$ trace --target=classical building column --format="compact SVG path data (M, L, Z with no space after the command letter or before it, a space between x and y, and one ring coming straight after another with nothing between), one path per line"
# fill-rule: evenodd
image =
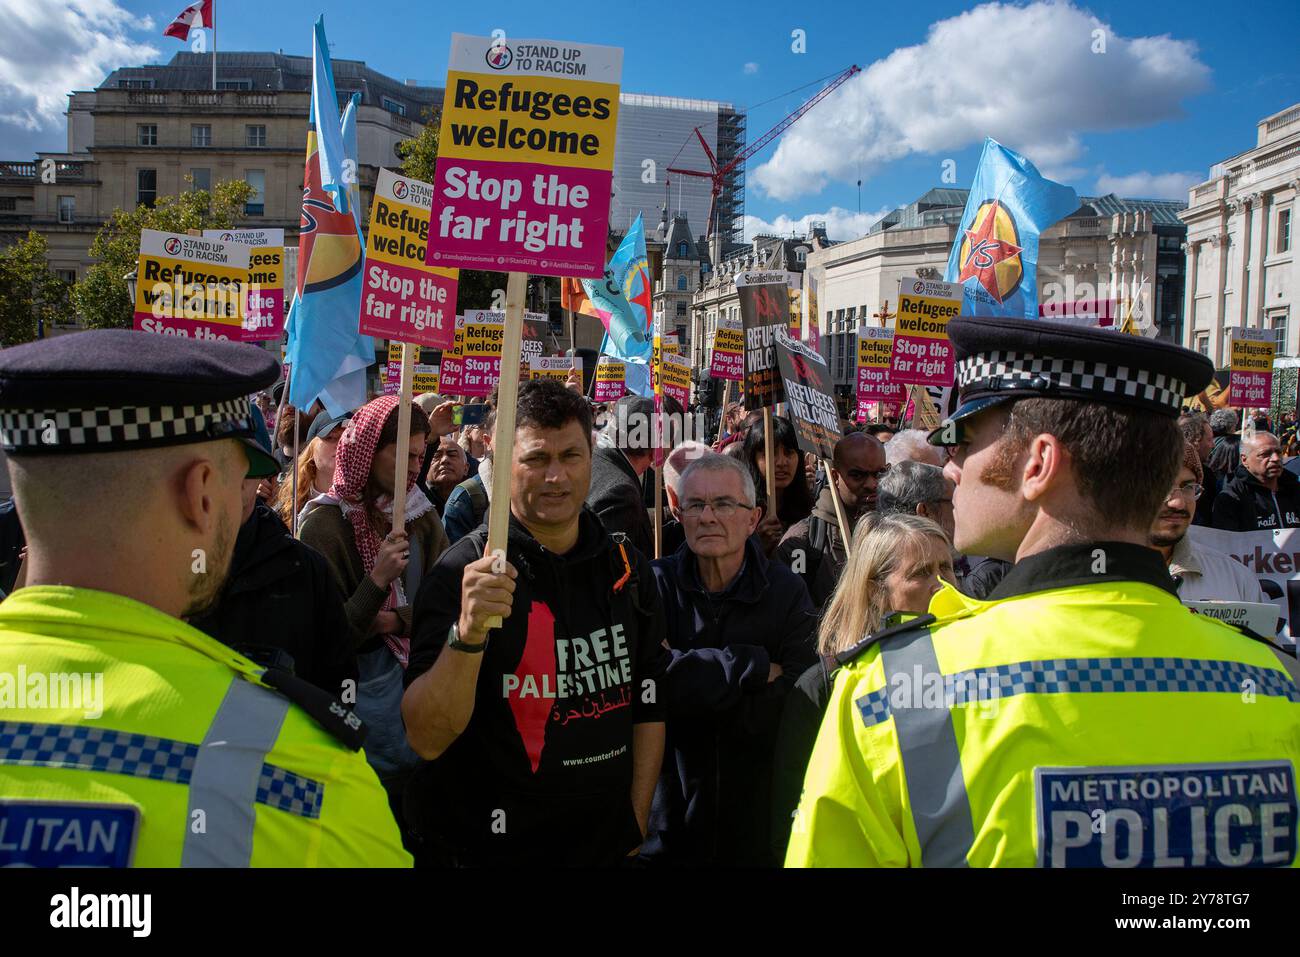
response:
M1250 259L1253 286L1250 292L1249 310L1257 325L1264 327L1267 321L1264 314L1265 262L1267 256L1270 230L1269 218L1272 205L1272 194L1268 192L1254 194L1256 217L1253 233L1255 241Z
M1222 366L1225 359L1224 352L1224 337L1227 326L1225 287L1228 275L1228 247L1229 241L1228 222L1229 216L1235 213L1239 207L1239 201L1233 201L1224 205L1221 215L1218 232L1210 237L1210 243L1217 251L1217 279L1214 291L1214 331L1213 356L1217 367Z
M1251 301L1251 267L1258 229L1259 193L1242 196L1240 209L1242 222L1241 259L1239 274L1237 280L1240 291L1239 296L1237 325L1243 328L1249 328L1259 325L1251 322L1252 314L1250 307Z
M1196 315L1195 306L1197 287L1198 264L1200 241L1195 241L1183 244L1183 249L1187 256L1185 291L1184 324L1184 340L1183 345L1194 350L1196 346L1195 339L1195 321Z

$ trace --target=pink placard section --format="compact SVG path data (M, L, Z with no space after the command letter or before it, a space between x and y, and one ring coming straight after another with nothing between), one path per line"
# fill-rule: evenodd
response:
M955 354L950 341L946 337L938 338L911 336L895 332L890 377L893 383L900 384L952 386L955 374Z
M1270 406L1272 399L1272 372L1265 373L1246 371L1231 371L1230 376L1230 405L1234 407L1251 408L1264 408Z
M715 348L712 352L710 375L714 378L736 381L743 381L743 354L738 352L721 351Z
M889 381L889 371L887 367L864 366L860 365L858 369L857 394L859 401L877 401L902 402L905 397L905 387L899 383Z
M243 341L243 336L239 327L226 324L177 318L157 318L150 312L134 312L134 328L143 331L210 341Z
M427 256L428 265L498 271L524 271L532 274L594 278L603 276L612 173L607 171L478 160L439 158L437 162Z
M366 262L363 280L359 331L363 334L441 349L451 349L455 335L455 305L457 280L406 266L393 264L371 259Z
M267 289L256 289L250 286L247 296L243 337L244 341L262 341L279 340L283 334L285 318L284 305L284 292L283 288Z

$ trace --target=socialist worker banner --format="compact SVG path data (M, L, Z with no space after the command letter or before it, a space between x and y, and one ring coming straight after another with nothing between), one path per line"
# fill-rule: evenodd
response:
M134 305L134 328L142 331L211 340L242 341L247 302L246 289L250 257L250 247L239 243L142 229L136 275L136 297Z
M746 409L751 411L776 405L784 400L774 344L776 333L787 331L789 319L788 274L783 271L751 271L737 274L735 280L744 335L744 402Z
M546 40L481 37L453 34L442 114L428 255L430 265L600 279L604 273L622 58L620 48Z
M238 243L250 247L250 254L243 333L244 341L276 341L282 337L285 323L284 291L285 259L284 230L280 228L258 229L203 230L203 238Z
M842 434L839 415L833 392L833 385L825 358L807 345L781 329L775 336L775 347L789 418L795 430L799 448L827 460L832 458L835 446Z
M1218 551L1238 561L1257 578L1266 598L1279 608L1278 637L1291 644L1295 640L1292 622L1300 620L1300 528L1238 532L1193 526L1187 530L1193 542Z
M430 217L432 186L381 168L377 178L367 242L359 327L360 333L441 349L449 348L454 341L458 269L432 268L425 263Z

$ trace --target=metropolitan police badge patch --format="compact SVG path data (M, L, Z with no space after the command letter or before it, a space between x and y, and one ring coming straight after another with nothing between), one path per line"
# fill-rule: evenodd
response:
M1035 768L1039 867L1256 867L1289 865L1297 853L1297 804L1293 769L1290 761L1217 764L1110 767Z

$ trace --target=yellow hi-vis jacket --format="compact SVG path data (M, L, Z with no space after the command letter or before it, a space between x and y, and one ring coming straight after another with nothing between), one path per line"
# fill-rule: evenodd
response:
M339 742L359 725L345 707L293 677L273 674L179 620L139 602L105 592L59 586L21 588L0 604L0 866L410 866L384 791L359 750Z
M1105 543L1053 549L1017 564L986 603L944 591L931 604L932 613L866 638L839 673L811 759L787 854L786 866L1294 866L1297 861L1296 770L1300 755L1300 691L1280 649L1180 606L1158 553L1132 545Z

